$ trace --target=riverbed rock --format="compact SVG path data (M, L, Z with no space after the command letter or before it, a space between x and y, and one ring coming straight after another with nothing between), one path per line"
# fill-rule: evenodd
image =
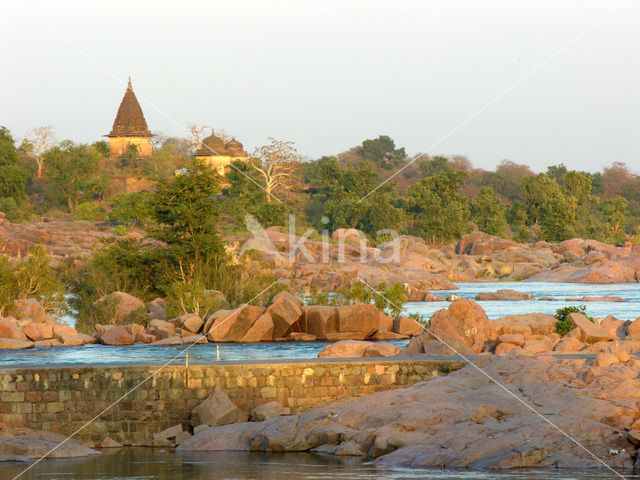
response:
M527 404L554 420L546 422L471 365L445 376L404 388L336 402L303 414L272 418L262 422L243 423L205 429L180 444L178 451L246 450L273 451L320 451L347 454L359 451L378 464L396 467L494 470L549 467L556 468L602 469L601 459L614 468L632 467L637 447L621 432L617 420L621 417L633 418L637 416L636 402L640 399L640 364L629 362L622 369L619 363L607 366L596 366L584 361L554 359L548 356L530 357L514 354L492 356L475 362L491 379L497 379ZM579 445L587 445L596 459L561 433L555 426L570 434Z
M615 338L606 330L596 325L586 316L580 313L570 313L567 317L572 326L579 329L581 333L581 341L590 344L603 341L610 341Z
M364 333L365 338L375 334L378 330L387 331L391 331L393 326L393 320L378 310L375 306L368 304L362 304L358 305L350 305L337 307L337 324L339 333Z
M582 350L586 345L580 339L575 336L566 335L554 346L554 351L561 352L574 352Z
M409 336L409 337L421 334L424 330L425 326L416 321L411 318L406 317L402 316L397 316L393 321L392 331L398 334L403 335Z
M204 323L202 319L199 315L192 313L188 314L185 314L179 317L178 317L181 328L185 329L192 333L198 333L202 327Z
M125 292L117 291L102 297L94 302L94 306L103 310L106 315L110 315L110 323L121 324L138 321L142 318L147 318L146 308L144 302L136 297Z
M351 358L374 357L384 357L397 355L403 349L395 345L382 342L376 342L352 340L342 340L324 347L322 351L318 354L318 358Z
M168 320L168 308L167 304L165 300L161 298L156 298L150 302L147 306L147 310L150 319Z
M270 401L257 406L251 411L250 416L250 420L256 422L267 420L267 419L283 415L287 415L290 414L290 409L282 406L279 402L275 401Z
M518 291L509 289L502 289L495 292L484 292L476 295L475 300L478 301L493 301L497 300L510 301L529 300L533 299L533 295L529 294L522 293Z
M212 426L216 426L248 421L249 415L246 411L239 408L231 401L222 388L216 386L213 392L200 404L192 410L190 424L194 426L205 424Z
M579 298L566 298L565 301L570 302L610 302L623 303L628 301L620 297L610 296L594 297L588 296L584 296Z
M529 313L531 314L511 315L500 318L493 321L493 325L499 334L518 334L526 337L532 335L547 335L556 332L556 328L557 320L554 316L540 313Z
M242 343L252 343L270 341L273 339L274 323L270 314L267 310L259 317L255 321L245 335L241 340Z
M14 321L9 320L11 319L0 318L0 338L5 339L11 339L23 341L28 341L27 337Z
M25 319L29 319L35 322L47 323L51 318L36 298L26 298L24 299L17 299L13 301L13 309L12 313L15 318L20 320Z
M310 306L305 309L304 319L302 321L302 327L306 332L322 339L327 333L333 333L338 331L337 310L335 307L327 306Z
M299 330L298 322L302 316L302 310L299 301L295 298L290 295L282 295L274 300L272 304L266 309L272 318L273 326L273 338L284 338L291 331L296 328Z
M34 342L25 340L21 340L9 338L0 338L0 350L4 349L9 350L17 350L33 348L34 346Z
M53 338L53 325L47 323L31 321L22 328L23 333L32 341L37 341L49 339Z
M638 318L627 325L627 331L628 335L635 335L640 336L640 317L638 317Z
M453 355L457 352L464 355L476 354L491 348L491 343L495 336L495 330L482 308L474 301L466 299L458 299L451 304L448 309L438 310L431 318L428 324L426 333L411 339L405 353L411 355L423 354L440 355Z
M47 455L48 458L68 458L88 456L101 454L101 452L84 446L72 440L68 440L62 435L56 433L25 428L17 429L0 429L0 461L16 461L21 462L35 459L39 459Z
M222 314L216 313L213 322L206 321L211 324L208 330L205 325L205 331L208 332L207 339L212 342L240 342L246 335L249 330L258 318L265 312L266 308L251 305L247 305L231 311L224 310Z
M124 326L117 326L106 331L100 338L100 342L106 345L117 346L132 345L135 343L135 339L129 333Z

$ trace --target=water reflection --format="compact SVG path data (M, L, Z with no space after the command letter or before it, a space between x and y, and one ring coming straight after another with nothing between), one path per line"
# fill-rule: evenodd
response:
M203 452L195 454L176 453L169 449L124 448L114 451L106 451L102 456L65 460L53 460L40 463L19 478L26 480L169 480L334 480L370 479L413 480L417 479L438 480L470 480L475 479L528 480L550 479L557 480L592 480L610 478L612 472L602 471L561 471L557 470L501 473L491 472L432 470L393 469L379 467L355 457L322 456L304 453L271 454L255 452ZM0 464L0 478L12 479L26 468L25 464ZM640 478L636 476L629 476L625 478Z

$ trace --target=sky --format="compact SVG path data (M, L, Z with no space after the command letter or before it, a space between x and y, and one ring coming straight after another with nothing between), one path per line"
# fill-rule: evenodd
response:
M466 155L476 167L492 169L503 159L528 164L537 172L560 162L574 169L596 171L618 160L640 173L640 2L630 1L469 1L346 1L162 1L3 1L0 23L0 121L20 140L32 126L54 125L57 138L91 143L109 132L130 75L150 129L172 136L186 136L187 122L222 129L235 136L251 151L271 137L295 142L299 153L309 158L339 153L381 134L390 136L410 154Z

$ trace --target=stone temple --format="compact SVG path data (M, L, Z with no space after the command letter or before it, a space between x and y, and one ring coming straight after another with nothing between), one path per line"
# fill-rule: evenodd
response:
M150 156L152 152L151 137L153 136L149 130L141 108L139 103L132 88L131 78L129 77L128 86L120 105L111 132L105 136L109 137L110 153L111 157L120 157L126 154L130 145L136 145L139 156Z
M241 143L235 140L235 138L225 143L223 139L215 135L213 128L211 135L204 139L201 146L195 153L196 158L202 161L221 175L225 175L227 169L229 164L237 160L247 160L248 156L247 152L245 152Z

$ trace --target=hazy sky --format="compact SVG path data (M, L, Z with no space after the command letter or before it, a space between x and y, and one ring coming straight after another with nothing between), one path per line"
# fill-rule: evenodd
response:
M3 0L0 18L0 121L20 139L31 126L53 124L59 137L91 143L110 131L129 74L151 129L182 137L187 121L219 128L237 136L249 151L271 136L295 142L301 154L313 157L340 152L380 134L388 134L411 155L435 145L430 154L466 154L477 167L493 168L502 158L528 164L538 171L561 161L573 168L598 170L614 161L623 161L640 171L640 2L636 1L359 1L126 1L66 1L48 2Z

